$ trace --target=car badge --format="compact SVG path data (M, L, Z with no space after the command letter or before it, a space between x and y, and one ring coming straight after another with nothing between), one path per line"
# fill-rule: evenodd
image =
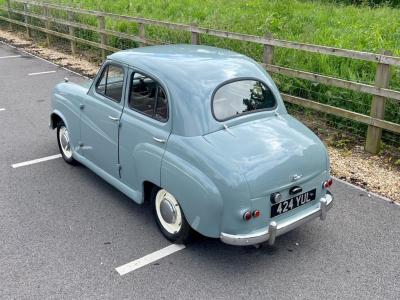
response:
M292 180L295 181L296 181L302 178L302 175L298 175L296 174L292 176Z

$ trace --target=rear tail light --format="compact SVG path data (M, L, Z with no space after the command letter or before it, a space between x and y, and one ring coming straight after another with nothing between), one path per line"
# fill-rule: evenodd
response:
M246 221L248 221L252 218L258 218L261 214L259 210L254 210L253 212L247 211L245 211L243 215L243 219Z
M333 181L331 177L330 179L325 181L323 184L323 188L327 189L328 188L333 184Z
M243 218L245 221L249 221L251 219L252 215L250 211L247 211L243 214Z

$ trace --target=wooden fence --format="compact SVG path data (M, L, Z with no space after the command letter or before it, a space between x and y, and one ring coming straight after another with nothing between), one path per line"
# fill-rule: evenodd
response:
M106 12L87 10L55 4L35 1L6 0L7 5L0 7L0 9L6 12L8 17L0 15L0 20L9 22L12 29L12 24L26 27L26 33L30 38L33 30L45 33L48 46L51 42L51 36L59 37L70 41L71 53L76 54L76 44L80 43L101 49L103 60L107 51L115 52L121 50L107 44L108 35L140 43L140 45L148 45L157 44L158 42L145 37L146 25L158 26L179 31L189 32L191 37L191 44L200 44L201 35L205 35L260 44L264 46L263 62L261 62L268 72L320 83L326 85L369 94L373 96L369 116L307 99L285 94L281 94L285 101L294 104L333 115L350 119L368 125L365 150L375 154L379 151L382 131L385 130L400 134L400 124L395 123L384 120L386 97L400 102L400 91L389 90L390 72L390 66L400 67L400 57L392 56L390 52L384 51L379 54L302 43L276 39L269 35L261 36L250 35L199 27L195 24L189 25L115 14ZM377 65L374 85L366 84L299 70L274 65L274 47L279 47L359 60L373 62ZM132 22L138 24L139 30L138 36L105 28L105 17L115 20ZM90 30L99 34L99 41L97 42L77 37L74 33L76 29ZM99 26L92 26L74 21L74 14L93 16L97 18ZM50 16L50 9L60 10L69 14L67 19ZM69 30L68 34L59 32L51 29L51 23L67 26ZM44 22L44 27L33 25L31 19L35 18ZM12 2L22 4L24 10L13 8ZM31 5L40 8L40 14L30 11ZM12 14L23 16L20 20L12 19Z

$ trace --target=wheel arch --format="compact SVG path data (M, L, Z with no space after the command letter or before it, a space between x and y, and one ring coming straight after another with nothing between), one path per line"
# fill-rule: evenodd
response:
M54 129L53 130L57 128L57 124L61 121L63 121L63 122L67 127L68 129L68 125L66 121L64 116L58 111L53 111L50 115L50 123L49 125L50 129Z
M75 150L75 145L78 145L80 137L80 125L78 122L74 122L74 118L70 119L71 123L69 122L67 117L60 111L56 109L51 112L50 117L50 123L49 127L52 129L56 129L57 127L58 122L62 121L68 129L70 138L70 144Z
M143 196L142 203L149 203L153 200L152 197L155 194L153 194L156 189L158 189L162 188L152 182L147 180L144 180L142 184L142 194Z

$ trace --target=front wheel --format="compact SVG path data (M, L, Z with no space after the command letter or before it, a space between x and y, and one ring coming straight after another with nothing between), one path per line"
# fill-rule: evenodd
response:
M153 193L154 211L157 224L160 230L165 237L172 242L177 243L184 244L189 242L191 238L192 234L190 226L187 221L179 204L173 195L164 189L159 189L158 191L154 191Z
M76 162L73 157L72 147L71 147L70 143L70 139L69 132L63 121L60 121L57 125L57 139L60 152L65 162L69 164L76 164Z

